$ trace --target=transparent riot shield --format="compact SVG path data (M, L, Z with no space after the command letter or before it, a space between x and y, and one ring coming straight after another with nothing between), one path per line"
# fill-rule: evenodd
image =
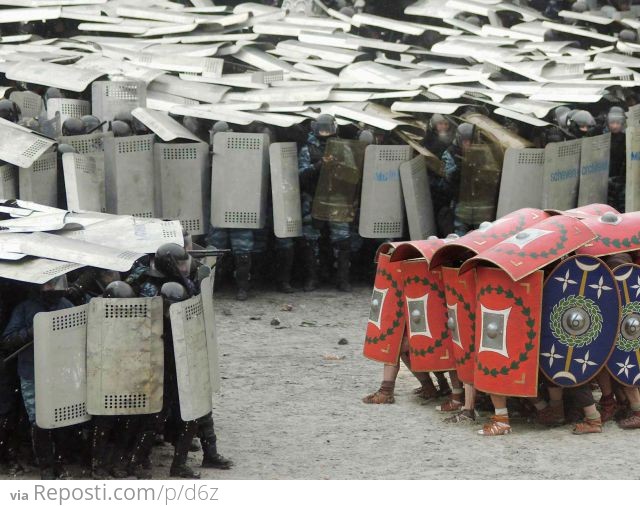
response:
M489 145L479 144L473 144L465 152L462 164L458 205L456 213L463 222L472 225L477 225L485 221L491 221L495 219L501 174L502 160L498 160L495 153Z

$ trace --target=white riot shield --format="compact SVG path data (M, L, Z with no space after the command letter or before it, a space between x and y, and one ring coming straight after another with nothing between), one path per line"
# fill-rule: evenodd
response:
M545 148L544 175L542 197L542 208L547 209L565 210L575 208L577 204L580 167L581 139L556 143L549 143Z
M35 162L56 143L54 141L35 134L27 129L0 118L0 160L21 167L27 167L31 165Z
M626 179L625 202L625 212L640 211L640 126L626 129Z
M106 137L104 142L105 150L105 187L107 212L115 214L126 214L139 217L155 218L154 185L154 157L153 152L154 134L140 136L118 137Z
M583 206L594 203L607 203L609 171L611 142L611 134L607 133L598 136L583 138L581 150L578 206Z
M212 391L210 380L209 364L203 307L201 294L184 301L172 304L170 308L170 314L179 398L181 419L185 421L194 420L211 412L212 406Z
M117 116L123 114L130 114L133 109L146 106L146 84L141 81L97 81L92 83L92 114L104 121L111 121Z
M400 174L403 194L409 228L410 240L423 240L428 238L429 236L437 234L437 230L430 188L428 171L425 158L422 154L400 165Z
M281 143L273 143L269 148L270 160L274 231L275 237L282 238L298 237L302 235L302 228L301 205L298 170L297 146L295 142L285 142Z
M193 235L202 235L208 232L209 225L210 175L208 159L209 148L206 143L199 142L195 143L178 143L174 144L156 143L154 147L156 186L156 215L164 219L179 220L184 230Z
M46 106L48 119L53 119L58 113L62 124L67 118L81 118L82 116L91 114L91 106L90 101L64 98L51 98L47 100Z
M402 236L404 225L404 205L399 168L402 163L411 160L412 150L410 146L396 146L368 145L365 151L359 227L359 233L362 237L371 238L396 238Z
M522 208L541 208L543 200L543 185L545 162L545 149L523 148L524 149L508 148L505 153L503 164L496 218L500 218L505 215Z
M11 93L9 97L20 109L22 118L38 118L44 109L43 99L39 95L31 91L16 91Z
M53 207L57 206L58 198L57 157L57 152L50 152L44 154L29 167L21 167L19 175L19 191L20 199L29 201Z
M105 193L105 180L104 165L97 162L95 158L89 155L82 155L74 153L64 153L62 157L67 204L67 208L71 211L85 211L106 212Z
M214 227L231 228L261 229L265 225L269 171L268 148L269 138L267 134L250 134L229 132L217 133L214 139L214 152L212 161L211 222Z
M0 167L0 199L6 199L8 200L17 198L18 176L18 169L10 164L2 164Z
M219 392L221 384L218 344L215 319L215 310L213 292L215 273L215 265L213 265L210 276L201 282L201 291L207 342L207 350L209 362L210 381L212 390L215 393Z
M87 304L76 307L55 311L37 313L34 319L34 351L36 422L40 428L50 429L83 423L91 418L87 411L87 386L86 363L87 328Z
M627 119L627 128L640 128L640 104L628 108L628 112L626 113Z
M93 415L131 415L156 413L162 410L164 369L163 322L163 305L161 297L152 298L116 299L93 298L89 303L87 341L87 411Z
M58 138L58 144L67 144L73 147L78 154L88 154L99 157L103 160L104 158L104 142L106 138L112 137L112 133L95 132L95 133L73 136L62 136Z

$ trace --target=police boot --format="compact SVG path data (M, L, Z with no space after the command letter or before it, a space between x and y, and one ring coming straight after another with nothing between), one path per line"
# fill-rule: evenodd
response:
M233 466L233 462L218 453L217 450L216 436L215 435L211 438L202 439L203 456L202 467L207 468L214 468L226 470L229 469Z
M33 424L31 428L31 432L34 454L41 473L41 479L46 480L51 480L56 479L56 474L54 468L54 445L51 430L42 429Z
M6 474L13 475L20 473L23 469L17 459L17 448L18 438L16 437L15 422L14 416L9 415L0 416L0 457L6 465Z
M310 241L306 241L303 252L305 271L305 280L303 288L305 292L315 291L318 287L318 269L319 259L316 253L317 249L317 245Z
M134 437L138 426L137 421L134 416L121 416L117 422L117 427L115 440L111 458L111 465L109 471L112 476L117 479L125 479L128 475L129 453L128 449L130 446L131 441Z
M108 476L104 461L108 439L110 434L111 428L108 420L100 420L105 417L94 417L94 421L91 433L91 477L94 479L102 479Z
M335 246L337 250L337 257L336 280L338 290L344 292L351 292L351 287L349 279L350 263L350 240L347 239L336 243Z
M188 452L193 438L197 431L198 425L197 421L181 422L176 438L174 456L170 471L170 476L191 479L200 479L200 474L196 472L187 465Z
M296 292L291 285L291 277L294 255L294 248L279 249L278 256L277 277L278 291L288 294Z
M235 255L235 277L237 288L236 300L245 301L248 299L248 294L250 282L251 262L251 254L245 254Z
M146 468L145 464L149 458L155 439L155 433L151 430L146 430L138 434L131 458L128 466L129 474L135 475L137 479L151 479L152 477L151 469Z

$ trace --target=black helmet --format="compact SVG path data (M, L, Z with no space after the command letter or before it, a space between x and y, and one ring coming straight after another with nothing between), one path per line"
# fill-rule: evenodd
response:
M571 110L568 106L559 106L554 109L554 117L556 125L562 128L566 128L566 123L567 117Z
M109 283L105 289L103 295L104 298L135 298L136 295L132 287L127 283L123 281L114 281Z
M624 29L620 31L619 36L619 40L625 42L637 42L638 36L636 31L629 29Z
M100 119L93 115L85 115L80 118L85 128L85 133L90 133L96 130L101 124Z
M576 137L583 137L591 135L594 133L596 126L596 122L591 113L585 110L579 110L567 117L567 125L571 133Z
M146 135L151 133L151 131L144 123L134 116L132 116L131 121L131 128L134 135Z
M45 104L49 99L56 98L63 98L63 95L60 89L54 87L50 87L45 90L44 96Z
M623 108L619 106L614 106L610 108L610 109L607 115L607 122L616 121L623 123L626 121L626 117L625 112Z
M9 99L0 99L0 118L4 119L11 122L16 123L19 121L21 115L21 111L19 107L16 103Z
M473 124L465 122L460 124L457 128L455 141L458 146L461 146L463 141L472 141L475 133L475 127Z
M365 129L360 132L358 139L359 141L364 142L368 145L375 144L375 136L372 130L368 129Z
M231 130L228 123L224 121L217 121L213 124L212 128L212 132L215 136L216 133L228 132Z
M585 0L576 0L572 6L571 7L572 11L580 13L584 13L588 10L588 6Z
M322 137L327 137L332 136L337 134L337 123L335 119L332 115L326 114L320 114L317 118L313 124L313 129L315 134Z
M62 136L71 136L82 135L86 133L85 126L82 120L77 118L70 118L72 117L66 119L62 125Z
M188 293L184 286L179 283L175 282L168 282L163 284L161 288L160 293L163 298L169 305L173 303L184 301L188 298Z
M180 279L189 275L190 270L191 258L186 251L184 247L174 243L166 243L158 248L155 255L154 262L155 269L159 271L170 279Z
M114 137L124 137L131 136L132 134L131 128L127 122L120 120L115 120L111 122L111 129L113 133Z

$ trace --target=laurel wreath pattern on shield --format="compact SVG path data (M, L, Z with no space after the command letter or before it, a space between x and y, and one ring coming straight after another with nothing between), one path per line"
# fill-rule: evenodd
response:
M468 317L471 322L471 329L473 335L475 332L475 313L471 309L471 305L465 301L462 295L453 287L447 285L445 288L448 291L461 303L464 309L467 313ZM475 346L473 342L470 345L469 350L459 360L455 358L455 364L459 366L463 365L470 359L472 355L475 351Z
M550 257L555 258L564 248L568 240L567 229L562 223L553 223L558 226L559 237L557 243L552 247L547 250L538 252L528 252L520 250L518 251L511 249L505 249L497 247L496 246L495 251L509 255L516 255L523 258L528 257L533 259Z
M493 368L490 369L481 363L477 355L477 369L485 375L490 375L496 377L499 375L508 375L510 371L514 371L520 368L521 364L528 360L528 355L535 348L534 341L537 335L535 328L535 320L531 315L532 312L530 307L524 304L524 300L520 297L516 297L513 291L500 286L487 285L479 290L479 296L486 294L490 294L494 292L498 295L503 295L508 299L512 299L514 303L520 310L523 316L527 318L526 325L528 327L527 336L527 341L524 346L525 350L520 353L517 360L513 360L509 366L504 366L499 369Z
M621 239L617 238L603 237L599 236L597 240L603 244L607 247L612 246L619 249L623 247L628 248L635 248L640 245L640 231L638 233L630 237Z
M444 341L448 336L448 330L445 328L443 332L441 332L440 337L435 340L433 344L424 349L410 347L410 353L415 356L425 357L427 355L435 354L436 349L441 347ZM416 275L416 276L405 279L405 286L420 283L425 286L428 286L433 292L437 294L438 298L444 302L446 308L446 300L444 291L439 289L437 282L431 282L426 278L422 278ZM447 314L446 310L444 314Z
M391 274L384 269L380 269L377 273L389 281L398 301L397 303L398 309L396 313L396 318L391 323L390 327L388 328L377 337L370 338L366 337L365 341L369 344L376 344L379 342L384 342L386 338L391 336L396 328L400 326L400 321L404 315L404 310L403 291L398 288L398 283L393 278Z
M495 239L495 240L500 239L502 240L507 239L512 236L525 229L526 223L525 217L522 215L518 217L518 223L514 227L514 228L504 233L500 234L494 233L496 232L490 233L485 235L485 237Z
M631 340L626 338L619 331L616 347L620 350L626 352L634 352L640 349L640 337ZM640 302L630 302L623 307L621 315L621 322L628 316L632 314L640 314Z
M570 295L569 297L562 299L553 307L550 318L550 325L553 335L564 345L568 347L580 348L590 344L596 340L602 329L603 320L600 309L593 301L582 296ZM577 336L572 335L565 331L562 325L562 317L567 310L576 307L582 309L589 315L591 323L590 327L584 334Z

